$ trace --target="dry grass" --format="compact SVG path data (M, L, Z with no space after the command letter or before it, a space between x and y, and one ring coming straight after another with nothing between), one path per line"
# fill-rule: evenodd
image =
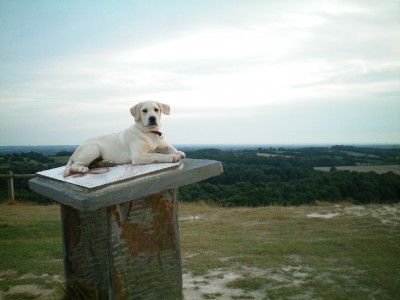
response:
M35 205L24 203L18 203L14 205L0 204L0 298L6 299L54 299L56 293L55 288L61 286L62 262L61 228L60 219L60 210L58 205L44 206Z
M338 205L319 203L319 206L246 208L234 208L230 209L191 204L181 205L181 240L185 278L185 291L186 299L366 299L395 299L400 291L400 205L377 206L373 205L364 206Z
M277 206L258 208L224 208L203 204L180 204L180 223L181 243L184 277L184 299L396 299L400 292L400 204L356 206L344 203L339 205L324 203L312 206L288 207ZM60 297L62 263L60 222L58 206L14 205L16 206L0 205L0 299L56 299Z

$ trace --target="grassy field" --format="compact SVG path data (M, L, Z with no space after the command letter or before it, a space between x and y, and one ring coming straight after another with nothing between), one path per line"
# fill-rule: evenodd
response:
M400 175L400 165L369 165L367 166L339 166L335 168L338 170L346 171L365 172L375 172L378 174L383 174L388 172L392 172ZM314 167L315 170L318 170L328 172L331 170L331 167Z
M180 204L180 227L185 299L397 299L400 294L400 204L355 206L344 204L337 205L321 203L313 206L285 207L276 206L259 208L223 208L200 204ZM58 206L21 205L0 205L0 299L60 299L62 292L62 254L59 210Z

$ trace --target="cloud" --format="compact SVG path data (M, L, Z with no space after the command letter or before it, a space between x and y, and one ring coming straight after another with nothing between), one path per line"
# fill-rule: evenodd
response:
M212 1L159 3L160 7L151 2L143 3L120 3L112 7L104 2L84 4L78 11L72 4L33 6L7 6L1 3L0 41L4 46L0 47L0 118L7 128L0 136L3 143L52 143L59 140L69 143L78 143L88 136L117 131L131 124L129 107L141 100L154 99L171 104L173 111L171 118L165 118L167 130L172 130L172 141L183 144L182 127L197 134L187 139L193 141L216 142L220 141L233 142L279 141L302 140L312 142L344 139L351 142L358 132L364 141L400 141L400 124L392 120L393 114L399 110L396 100L400 93L399 31L398 22L399 8L394 0L378 4L373 1L286 1L216 2ZM30 132L28 137L23 137L26 130ZM57 136L63 131L64 140Z

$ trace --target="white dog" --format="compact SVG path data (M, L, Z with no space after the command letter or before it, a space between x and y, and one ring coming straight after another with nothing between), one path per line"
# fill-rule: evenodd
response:
M133 106L130 110L135 120L135 124L124 131L95 138L88 140L78 147L70 158L63 173L65 178L72 173L87 173L90 165L94 164L104 166L110 166L116 164L124 164L131 163L134 165L138 165L154 163L166 163L177 162L185 158L185 154L167 143L162 134L159 130L161 113L168 115L170 114L170 106L159 102L147 101Z

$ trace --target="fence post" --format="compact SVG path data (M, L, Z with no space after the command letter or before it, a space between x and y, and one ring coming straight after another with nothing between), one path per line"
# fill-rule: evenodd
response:
M13 177L13 173L14 172L10 171L8 173L8 179L7 177L8 185L8 200L12 203L16 202L15 201L14 184Z
M147 173L140 177L127 179L125 175L117 172L119 166L115 168L109 168L109 173L76 178L62 179L63 167L39 173L37 177L29 181L30 188L35 191L61 203L61 209L64 255L64 267L67 291L73 284L74 280L79 280L81 286L86 287L89 294L94 295L99 299L154 299L177 300L182 299L182 275L178 219L178 187L200 181L222 173L222 164L218 161L185 159L179 168L166 171ZM88 188L76 185L80 178L84 181L93 177L99 182L111 177L116 172L119 180L99 187ZM71 294L74 288L70 288ZM133 166L124 165L128 168Z

